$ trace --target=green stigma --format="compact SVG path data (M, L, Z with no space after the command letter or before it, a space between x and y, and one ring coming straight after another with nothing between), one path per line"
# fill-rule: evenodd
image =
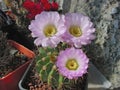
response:
M44 33L46 37L50 37L56 34L57 30L55 26L53 25L47 25L44 29Z
M76 60L74 59L69 59L66 64L66 67L70 70L77 70L78 66L79 66Z
M82 35L82 31L79 26L72 25L69 29L70 34L76 37L80 37Z

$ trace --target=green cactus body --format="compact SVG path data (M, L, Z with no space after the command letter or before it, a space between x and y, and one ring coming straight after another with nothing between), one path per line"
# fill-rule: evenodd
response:
M66 45L60 45L61 46L56 48L52 48L46 47L48 48L42 48L44 47L39 48L39 54L36 60L37 60L36 63L36 68L39 74L40 78L43 83L46 83L54 89L52 90L57 90L55 89L59 90L63 89L63 87L68 89L71 87L69 86L73 86L70 84L73 84L73 80L70 80L65 77L64 77L59 73L55 64L56 58L58 55L59 51L65 49L66 47ZM60 47L62 46L62 48Z

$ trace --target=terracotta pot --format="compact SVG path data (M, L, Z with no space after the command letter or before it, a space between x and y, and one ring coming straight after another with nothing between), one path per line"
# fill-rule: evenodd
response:
M33 60L29 65L22 77L21 80L20 79L18 86L19 84L19 90L27 90L27 89L25 85L26 80L28 76L30 73L31 67L32 69L33 62Z
M29 60L18 68L13 71L5 76L1 78L0 79L0 90L19 90L18 85L19 81L23 75L28 66L32 60L35 56L34 52L33 52L25 47L14 41L10 40L8 42L14 47L17 49L26 56L27 56Z

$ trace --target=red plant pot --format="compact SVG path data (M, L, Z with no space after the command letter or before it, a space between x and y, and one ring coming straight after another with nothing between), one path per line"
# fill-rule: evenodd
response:
M8 42L14 47L17 49L26 56L27 56L29 60L18 68L13 71L5 76L1 78L0 79L0 90L19 90L18 85L19 81L23 75L28 66L32 60L32 58L36 57L35 56L35 53L25 47L14 41L10 40Z

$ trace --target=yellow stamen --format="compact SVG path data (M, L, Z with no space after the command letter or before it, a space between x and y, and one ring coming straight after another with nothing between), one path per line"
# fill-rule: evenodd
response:
M70 34L76 37L80 37L82 35L82 31L79 26L73 25L69 28L69 30Z
M66 64L66 67L70 70L76 70L78 67L79 66L76 60L74 59L69 59Z
M44 29L44 33L46 37L50 37L56 34L57 31L55 26L53 25L47 25Z

